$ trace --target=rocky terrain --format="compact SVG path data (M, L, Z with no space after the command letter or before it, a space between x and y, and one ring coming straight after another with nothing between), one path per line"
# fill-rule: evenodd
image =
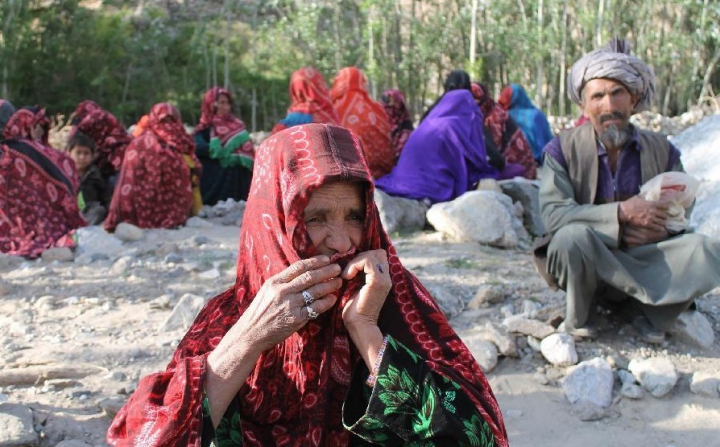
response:
M489 182L455 202L428 209L423 205L379 195L381 215L404 263L431 291L488 376L505 415L512 447L632 445L642 447L716 446L720 414L720 296L719 288L696 301L699 312L684 314L664 344L644 344L620 314L602 313L597 340L577 340L557 330L563 314L564 293L551 291L536 272L528 249L533 236L543 232L537 216L536 182L519 181ZM105 431L142 376L163 369L189 324L205 301L233 285L239 233L245 204L230 201L206 208L179 230L143 230L124 224L111 236L98 227L80 229L78 250L50 249L37 261L0 255L0 446L104 446ZM710 168L700 172L701 160L712 160L720 124L715 116L674 139L683 150L683 159L703 181L696 210L698 223L720 206L704 206L715 199L703 192L716 187L720 179ZM428 230L426 219L438 230Z

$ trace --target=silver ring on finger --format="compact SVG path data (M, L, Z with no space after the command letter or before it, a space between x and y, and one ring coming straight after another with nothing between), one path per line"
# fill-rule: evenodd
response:
M319 315L311 306L312 305L306 305L305 307L308 313L308 318L309 320L313 320L317 319Z
M307 289L302 291L302 295L304 302L305 306L309 306L311 304L315 301L315 299L310 292Z

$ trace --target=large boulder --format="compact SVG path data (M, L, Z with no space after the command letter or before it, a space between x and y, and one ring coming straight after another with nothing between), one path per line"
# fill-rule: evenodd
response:
M713 346L715 339L714 331L712 325L704 315L698 311L685 311L676 319L670 332L678 339L684 343L703 348L709 348Z
M681 158L686 172L692 175L701 182L696 201L691 217L690 226L700 233L715 237L720 237L720 164L717 160L717 143L720 139L720 115L713 115L706 118L697 124L684 130L684 131L670 140L681 150Z
M450 202L434 204L427 212L427 219L436 229L455 241L462 242L476 242L504 248L513 248L527 241L529 236L522 223L521 216L523 212L516 207L508 196L492 191L470 191Z
M381 221L386 232L390 233L402 231L418 231L424 228L426 221L426 214L428 207L422 202L415 200L399 197L394 197L389 195L378 189L375 189L375 200L379 213Z
M511 198L515 202L521 202L523 209L523 222L527 230L535 236L539 236L545 233L545 228L541 218L539 202L539 189L538 182L521 178L517 178L510 180L505 180L498 182L501 188L503 193Z
M190 326L205 304L205 299L199 296L191 294L186 294L182 296L170 315L159 330L164 333L175 331L186 331Z
M90 226L77 229L78 243L77 253L91 256L96 255L106 256L109 258L117 258L126 248L120 239L113 235L108 233L101 226Z

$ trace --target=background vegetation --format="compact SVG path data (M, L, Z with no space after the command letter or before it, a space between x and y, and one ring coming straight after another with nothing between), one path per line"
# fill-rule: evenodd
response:
M591 0L583 3L566 0L259 0L1 0L0 5L0 96L17 104L43 104L51 112L70 113L81 99L92 98L130 125L155 102L169 100L179 106L186 122L194 123L199 118L200 100L205 89L214 84L227 85L239 98L241 116L252 130L269 129L287 108L287 80L294 69L311 64L322 70L330 84L333 74L342 66L355 65L366 71L376 98L385 88L398 87L405 92L416 115L439 94L444 76L453 68L463 68L497 92L508 82L522 83L545 111L551 114L576 114L566 96L565 81L567 70L579 56L618 35L629 39L636 53L653 66L659 79L654 109L664 114L681 114L691 105L703 102L720 91L720 0Z

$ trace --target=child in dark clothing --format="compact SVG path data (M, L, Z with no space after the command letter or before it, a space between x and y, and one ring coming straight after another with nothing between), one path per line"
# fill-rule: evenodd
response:
M107 214L107 209L110 197L104 180L97 166L93 163L95 154L95 143L91 138L84 134L76 132L68 143L67 148L68 153L75 163L80 179L80 191L78 199L82 214L89 225L98 225L104 220Z

